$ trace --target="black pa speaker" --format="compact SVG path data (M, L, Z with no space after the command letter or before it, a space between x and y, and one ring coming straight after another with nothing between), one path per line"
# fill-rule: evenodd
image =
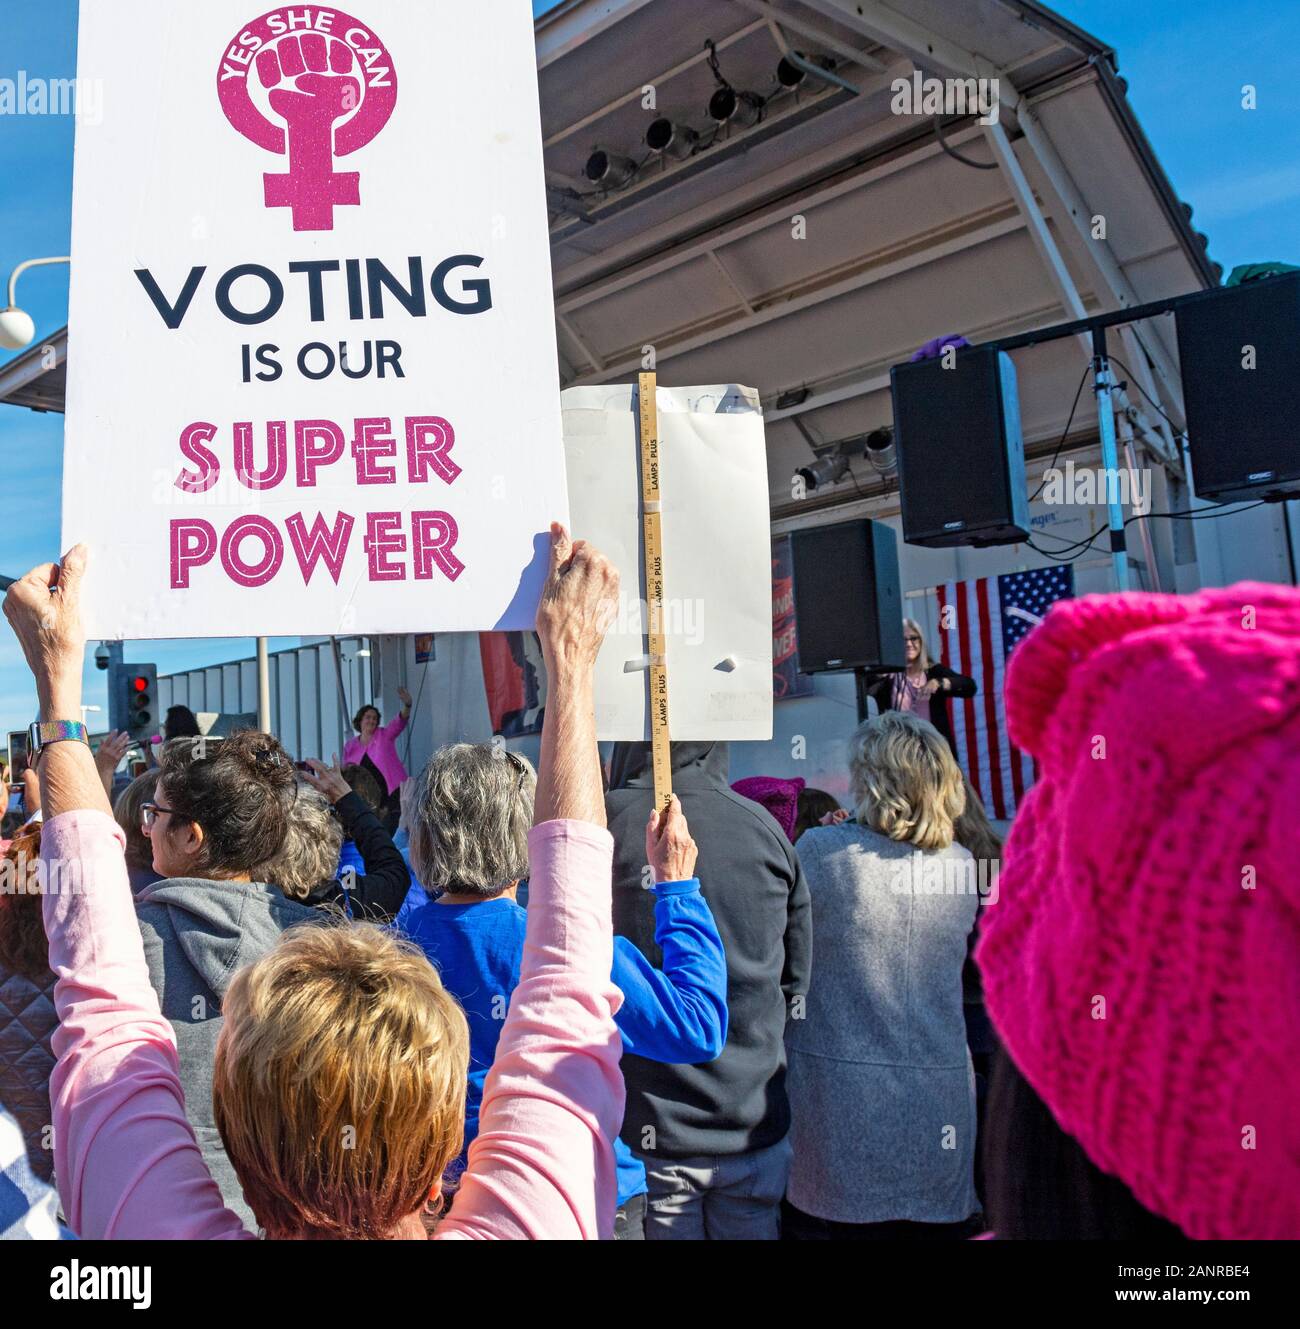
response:
M899 671L905 667L902 621L903 611L896 537L890 526L864 519L796 531L790 534L799 670L808 673L874 668Z
M1300 272L1219 290L1176 309L1176 326L1194 486L1199 498L1226 501L1241 499L1276 499L1300 493Z
M1003 544L1024 541L1029 533L1023 451L1015 370L1009 356L992 345L957 350L952 368L944 368L943 356L892 367L891 383L904 541L930 547Z

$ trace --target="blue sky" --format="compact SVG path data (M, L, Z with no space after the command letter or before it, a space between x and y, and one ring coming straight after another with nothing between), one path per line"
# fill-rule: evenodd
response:
M1211 255L1229 271L1235 264L1274 258L1300 264L1300 86L1293 57L1300 24L1291 5L1261 0L1057 0L1055 10L1117 49L1132 103L1178 194L1195 208L1194 225L1209 235ZM73 132L71 117L0 117L0 280L26 258L66 253L69 242ZM4 515L0 522L0 572L13 576L58 554L63 419L0 405L0 487ZM20 70L46 79L75 74L76 0L45 0L39 5L5 0L0 15L0 78L16 78ZM157 661L162 672L252 654L250 639L226 639L197 642L138 643L128 646L128 659ZM32 717L34 701L22 656L7 627L0 627L0 731L24 726ZM27 273L19 286L18 303L36 318L38 338L66 322L67 268L57 267ZM103 676L88 667L86 702L105 706ZM1241 109L1242 85L1258 88L1258 110ZM534 13L554 7L545 0L534 0Z

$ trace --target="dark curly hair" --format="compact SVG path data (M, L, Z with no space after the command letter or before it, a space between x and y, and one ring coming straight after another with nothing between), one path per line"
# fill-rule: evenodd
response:
M377 725L382 719L382 715L378 707L372 704L366 704L360 707L353 718L353 726L356 731L360 733L362 719L368 710L375 713Z
M203 843L197 869L217 879L247 873L276 856L286 837L288 809L296 792L295 770L287 753L272 735L249 730L239 732L214 745L201 740L176 740L163 747L158 801L203 829Z

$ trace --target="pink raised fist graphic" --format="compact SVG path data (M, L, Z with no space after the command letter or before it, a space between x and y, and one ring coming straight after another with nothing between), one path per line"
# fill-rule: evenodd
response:
M315 32L285 38L276 47L261 50L255 63L262 85L270 90L270 107L283 117L288 127L289 173L265 175L265 198L267 207L288 206L292 209L295 230L332 229L334 206L360 204L359 173L333 171L333 123L359 104L361 88L357 79L346 76L353 63L352 50L346 43ZM291 80L294 90L279 86L283 80Z
M293 11L278 10L251 23L227 48L218 73L218 92L226 117L239 132L265 149L288 156L288 172L264 174L265 203L268 208L289 207L295 231L333 229L335 207L360 204L360 173L334 170L334 158L354 151L372 140L388 120L396 100L396 78L388 52L370 30L340 11L320 11L312 31L292 31ZM256 99L250 87L250 63L255 69L260 91Z
M315 32L285 39L277 46L264 49L257 55L256 66L261 85L272 90L270 97L271 106L291 125L309 116L313 119L326 118L329 124L358 105L362 88L356 78L346 77L354 64L353 52L345 42ZM278 85L285 79L296 79L294 92L281 89Z

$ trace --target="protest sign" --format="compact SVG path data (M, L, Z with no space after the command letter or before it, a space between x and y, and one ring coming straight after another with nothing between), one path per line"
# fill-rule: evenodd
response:
M85 610L93 637L386 633L531 628L545 566L548 523L567 519L532 20L526 0L467 5L348 0L348 10L300 3L263 11L257 0L81 0L78 76L104 84L102 122L79 126L76 141L63 539L93 547Z
M761 407L755 390L733 385L658 389L657 394L670 736L675 740L769 740L772 729L772 587L767 467ZM562 393L565 450L574 536L589 540L616 563L621 581L619 614L600 652L595 677L597 732L602 740L648 740L645 625L638 419L633 385L571 388Z

